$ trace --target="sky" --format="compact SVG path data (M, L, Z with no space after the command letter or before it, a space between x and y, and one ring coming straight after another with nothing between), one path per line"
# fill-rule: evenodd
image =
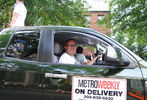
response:
M109 11L109 4L110 0L86 0L91 7L89 10L90 11Z

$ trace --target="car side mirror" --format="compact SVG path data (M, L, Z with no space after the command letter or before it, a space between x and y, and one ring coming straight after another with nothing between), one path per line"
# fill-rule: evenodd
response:
M123 59L126 57L123 57L123 55L120 49L118 48L113 48L112 46L108 46L106 51L105 60L106 64L112 66L128 66L130 63L130 61L126 59Z

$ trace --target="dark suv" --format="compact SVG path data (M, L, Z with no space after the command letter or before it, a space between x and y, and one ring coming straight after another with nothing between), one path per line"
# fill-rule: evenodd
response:
M109 37L99 32L90 29L78 27L62 26L43 26L37 27L17 27L13 28L5 29L0 33L1 36L6 34L10 34L9 40L5 49L0 56L0 99L3 100L98 100L96 99L105 100L147 100L147 63L128 49ZM94 56L99 54L102 55L102 58L97 60L93 65L77 64L66 64L58 63L58 61L63 52L65 52L64 48L65 42L69 39L75 39L77 46L82 46L86 50L90 50ZM92 59L87 55L85 55L87 59ZM4 43L0 39L0 43Z

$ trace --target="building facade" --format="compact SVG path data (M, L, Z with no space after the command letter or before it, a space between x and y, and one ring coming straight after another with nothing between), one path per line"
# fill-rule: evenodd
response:
M86 0L89 5L91 8L89 10L90 16L86 16L86 17L89 22L88 24L89 28L96 30L105 34L106 34L110 33L110 29L105 29L104 26L105 26L103 22L102 21L106 15L110 12L109 9L109 0Z

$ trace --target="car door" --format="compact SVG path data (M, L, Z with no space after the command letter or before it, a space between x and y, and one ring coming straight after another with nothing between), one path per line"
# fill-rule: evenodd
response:
M144 93L143 79L141 71L135 58L125 49L119 44L113 40L104 35L101 34L95 31L78 29L64 28L66 29L58 28L60 29L55 29L49 32L53 34L48 35L48 38L52 36L52 38L49 42L50 47L55 49L49 49L52 51L48 51L49 55L52 55L49 62L46 62L45 66L43 68L44 80L43 85L44 83L44 92L43 90L44 98L45 100L50 99L50 100L54 99L59 100L68 100L73 99L71 100L76 100L77 96L79 100L91 100L95 99L128 100L133 100L144 99L143 95ZM95 45L95 48L100 51L99 53L103 54L103 63L97 63L94 65L69 64L64 64L58 63L58 60L61 54L64 50L64 45L66 40L69 40L67 39L72 39L76 40L77 43L82 44L86 44L93 46ZM91 94L87 94L90 92L82 92L82 90L77 90L74 88L77 84L78 86L78 81L76 80L84 80L82 79L87 80L88 83L91 80L103 82L110 82L112 85L112 82L121 83L118 88L108 89L109 83L105 84L105 83L102 84L108 88L105 88L102 86L104 90L109 92L102 94L101 95L95 92L91 92ZM84 91L89 91L83 85ZM121 92L116 92L117 89L120 89ZM58 47L54 47L56 44L57 41ZM92 88L91 89L92 91L96 91ZM117 81L112 81L112 80L116 80ZM85 83L80 83L83 84L87 84ZM58 52L57 54L54 52ZM52 95L49 94L52 93ZM84 82L86 81L81 81ZM122 95L120 94L123 93ZM136 94L139 93L141 94Z
M74 65L60 64L58 63L59 57L63 51L63 45L65 41L73 36L79 37L78 36L78 35L81 37L85 37L85 39L89 37L86 34L86 36L79 34L72 33L72 30L70 35L68 35L69 31L65 32L65 34L60 33L60 32L55 35L55 30L53 30L49 32L53 33L47 36L46 34L46 38L48 38L52 37L53 38L48 40L50 40L48 44L47 42L46 48L54 48L49 50L53 50L52 51L46 50L51 53L52 57L48 62L48 64L46 60L46 63L44 67L43 66L44 74L44 85L46 86L44 90L44 99L54 99L59 100L57 99L66 100L64 99L69 100L71 99L71 94L72 88L71 90L72 82L72 76L78 76L76 75L83 76L102 76L100 75L105 72L103 71L107 68L103 68L102 65L100 67L94 66L90 67L92 66L78 65ZM50 54L44 54L48 56ZM52 93L52 95L49 94ZM59 33L59 37L58 35ZM69 36L71 37L68 37ZM61 38L62 37L64 38ZM50 44L50 47L49 46Z
M11 39L8 44L5 54L3 58L0 58L0 98L3 100L40 100L43 98L42 95L42 66L36 62L38 62L38 55L40 40L42 32L38 29L37 30L29 29L20 30L18 29L19 30L14 30L14 34L12 35Z

